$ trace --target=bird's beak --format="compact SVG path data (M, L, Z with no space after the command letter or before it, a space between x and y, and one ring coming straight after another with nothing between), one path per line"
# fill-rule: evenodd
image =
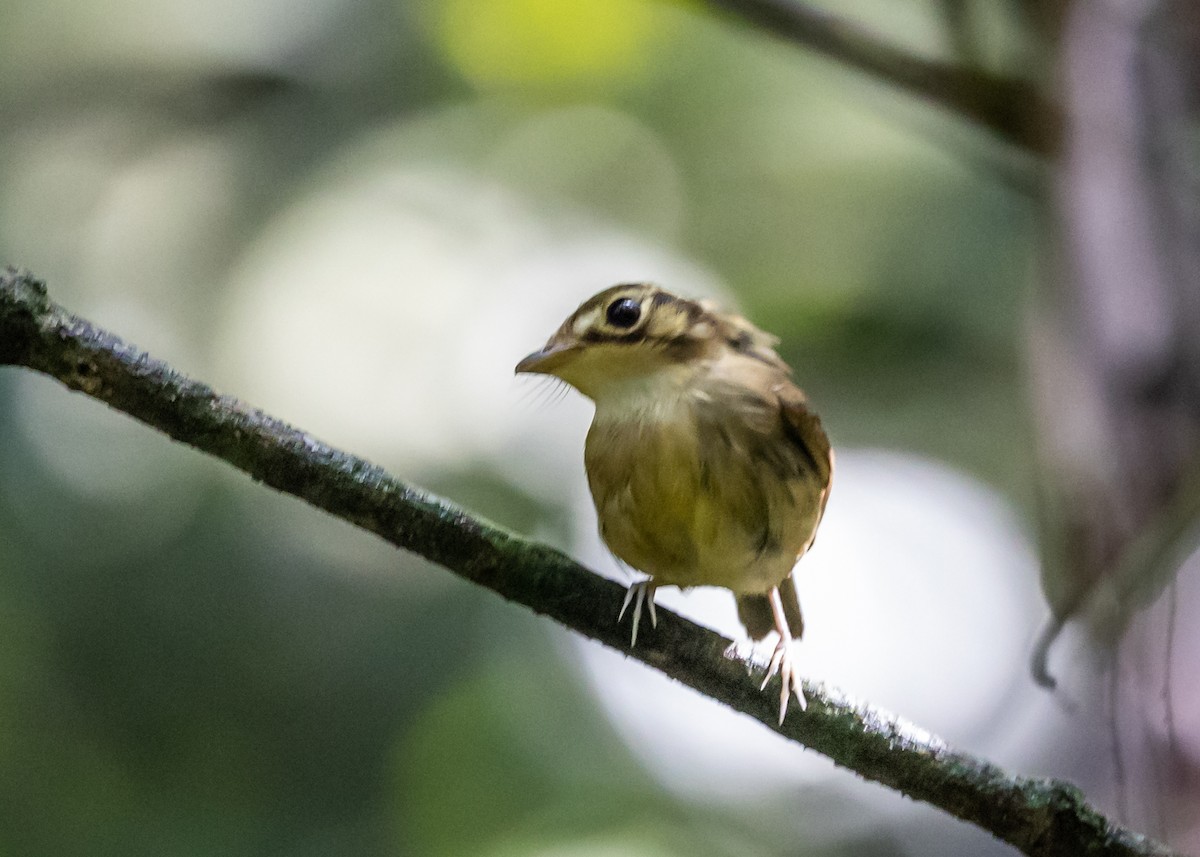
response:
M555 370L567 362L578 349L578 344L567 342L557 342L551 341L543 348L530 354L521 360L515 367L515 373L550 374L555 374Z

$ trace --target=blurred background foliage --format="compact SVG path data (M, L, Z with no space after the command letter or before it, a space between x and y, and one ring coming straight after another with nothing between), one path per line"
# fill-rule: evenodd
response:
M0 0L0 260L35 270L59 301L180 368L513 528L565 547L608 573L581 484L582 402L540 403L508 374L580 300L617 279L654 279L682 292L718 295L773 332L832 433L846 474L831 506L827 552L812 560L839 620L811 606L814 661L829 679L1023 771L1075 777L1103 804L1164 835L1195 823L1181 790L1151 758L1141 799L1121 808L1127 770L1114 782L1102 705L1068 713L1030 688L1024 661L1041 613L1032 538L1039 481L1023 339L1050 226L1036 188L1045 167L937 110L697 3L642 0L335 0L184 3L173 0ZM981 834L767 741L735 774L743 747L700 700L665 710L700 727L708 767L674 769L646 747L615 694L643 680L526 614L40 379L6 370L0 385L0 854L729 855L1007 853ZM1029 4L853 1L826 5L923 57L962 58L998 74L1043 74L1050 48ZM1095 674L1078 644L1076 697L1094 701ZM807 766L800 777L755 766L774 756ZM724 783L746 781L741 800L714 797Z

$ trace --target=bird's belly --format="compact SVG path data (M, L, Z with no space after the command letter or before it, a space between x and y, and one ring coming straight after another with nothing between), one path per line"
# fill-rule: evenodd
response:
M704 458L698 445L688 432L639 427L634 436L616 437L614 428L599 434L593 426L586 453L588 476L604 541L619 559L652 576L658 584L684 586L716 585L741 593L766 593L788 575L815 528L817 513L815 502L798 507L796 501L812 493L757 472L753 462L730 456Z

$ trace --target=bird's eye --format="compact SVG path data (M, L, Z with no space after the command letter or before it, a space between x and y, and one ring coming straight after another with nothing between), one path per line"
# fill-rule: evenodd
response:
M608 306L606 315L608 323L617 328L629 328L636 324L641 314L640 306L634 299L626 297L617 300Z

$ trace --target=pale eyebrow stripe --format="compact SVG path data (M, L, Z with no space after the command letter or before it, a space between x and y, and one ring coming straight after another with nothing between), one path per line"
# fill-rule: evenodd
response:
M598 314L598 310L593 310L576 319L572 326L573 333L577 336L582 336L591 326L594 322Z

